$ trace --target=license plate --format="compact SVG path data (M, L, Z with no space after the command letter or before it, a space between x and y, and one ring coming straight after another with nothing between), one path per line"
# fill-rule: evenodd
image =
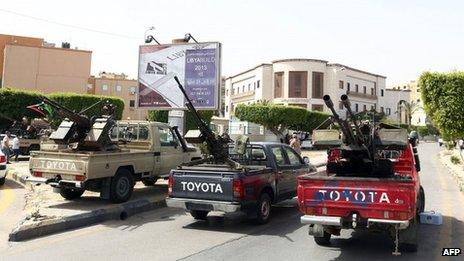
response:
M196 210L211 211L213 210L213 206L210 204L197 203L187 202L186 205L187 210Z

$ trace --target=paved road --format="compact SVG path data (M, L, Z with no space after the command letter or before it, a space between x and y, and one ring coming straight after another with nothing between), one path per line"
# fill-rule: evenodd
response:
M7 238L9 234L14 227L21 218L23 209L25 202L25 189L19 185L15 182L7 178L4 186L0 187L0 251L8 246ZM0 259L1 261L1 254Z
M124 221L114 221L95 226L21 243L16 243L1 253L0 259L9 260L106 260L111 259L122 260L176 260L180 259L189 260L374 260L378 259L411 260L434 260L441 259L441 247L464 247L464 197L458 190L456 184L448 172L436 159L438 148L437 143L421 143L419 152L422 158L422 182L426 192L426 209L439 211L443 214L444 222L443 226L420 225L420 247L417 253L405 253L400 257L391 257L392 244L385 235L346 231L341 236L334 239L331 247L318 247L307 234L307 228L299 223L300 214L295 207L295 201L286 202L283 206L273 208L274 216L269 224L262 226L254 226L246 222L242 216L222 216L218 214L210 217L207 222L196 221L181 211L166 208L132 217Z

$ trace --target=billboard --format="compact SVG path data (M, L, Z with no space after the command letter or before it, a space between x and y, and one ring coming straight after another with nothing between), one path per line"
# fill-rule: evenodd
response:
M218 109L219 101L220 69L220 43L214 42L209 43L152 45L140 45L139 52L138 91L137 100L138 107L145 108L163 110L184 110L186 102L173 77L177 76L184 87L187 94L196 108L204 110L213 110Z

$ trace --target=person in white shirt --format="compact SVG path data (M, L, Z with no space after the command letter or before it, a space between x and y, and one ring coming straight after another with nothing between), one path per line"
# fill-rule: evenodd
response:
M15 161L18 161L18 157L20 153L20 142L17 136L16 135L13 139L12 144L12 149L15 157Z
M7 164L10 164L9 159L11 155L10 146L11 146L10 142L11 138L11 136L9 131L6 131L5 134L5 136L2 141L2 151L5 155L7 160Z

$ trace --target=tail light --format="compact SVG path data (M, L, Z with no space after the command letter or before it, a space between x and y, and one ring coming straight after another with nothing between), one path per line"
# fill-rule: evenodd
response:
M2 163L6 162L6 157L3 155L1 155L0 158L0 163Z
M32 175L35 177L42 177L42 175L43 177L42 172L41 172L36 171L32 172Z
M244 190L243 181L241 180L234 180L233 183L233 194L235 198L243 198L244 196Z
M171 195L173 191L173 186L174 180L172 174L171 174L168 179L168 195Z
M83 175L76 175L75 178L76 181L84 181L85 180L85 176Z

